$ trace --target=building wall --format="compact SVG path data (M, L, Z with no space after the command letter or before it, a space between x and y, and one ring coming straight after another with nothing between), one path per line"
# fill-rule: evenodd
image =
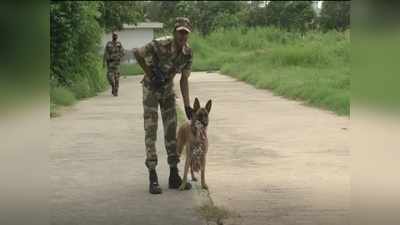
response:
M132 51L133 47L134 48L140 47L153 40L154 36L153 28L138 28L136 29L128 29L120 31L117 32L119 38L118 39L121 43L126 51L125 57L124 57L123 61L126 62L130 63L135 62ZM108 41L112 40L112 36L111 33L108 33L103 35L102 42L102 54L104 51L104 47Z

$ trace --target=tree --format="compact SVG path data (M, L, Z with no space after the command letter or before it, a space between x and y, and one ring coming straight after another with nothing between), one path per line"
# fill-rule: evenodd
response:
M315 21L316 15L314 10L312 6L312 1L270 1L267 5L265 10L266 16L266 24L286 29L293 31L297 31L304 32L311 27L310 25Z
M240 19L244 21L245 25L252 27L259 26L266 26L267 24L267 18L266 7L261 7L259 1L251 1L242 8L241 12L239 12Z
M211 31L220 27L229 27L238 25L240 21L239 17L237 15L243 8L244 2L236 1L150 1L144 3L145 18L152 21L156 21L164 23L164 31L171 31L175 23L175 18L181 16L187 17L191 20L194 29L200 32L201 34L206 35L211 32Z
M201 34L206 35L212 31L219 28L221 26L226 28L239 25L240 21L239 18L239 14L244 7L243 7L246 3L239 1L199 1L195 3L196 8L195 17L193 17L193 23L195 28L199 30Z
M286 28L290 31L292 30L299 31L302 33L309 29L315 20L316 16L316 14L312 6L312 1L290 1L286 6L282 14L283 20L281 20Z
M339 31L342 31L350 27L350 6L351 2L349 1L323 1L322 6L320 18L320 25L323 30L335 29Z
M50 4L50 26L51 30L50 47L50 75L51 87L62 86L72 89L76 89L78 83L81 90L84 89L85 93L93 94L105 87L105 80L101 72L100 66L99 47L103 30L98 21L100 15L99 10L99 2L94 2L86 1L82 2L70 1L64 1L56 2L52 1ZM86 97L81 95L80 97Z
M269 25L275 26L280 28L284 26L285 26L284 21L283 14L286 7L287 3L286 1L270 1L267 5L265 10L266 16L266 24Z
M131 1L102 1L99 5L99 11L101 15L99 19L100 24L104 27L106 31L118 30L122 29L124 23L131 24L136 24L138 21L143 20L143 8L141 2Z

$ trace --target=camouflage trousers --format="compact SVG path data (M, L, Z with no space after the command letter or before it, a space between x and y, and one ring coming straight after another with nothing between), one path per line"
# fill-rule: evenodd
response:
M107 78L109 83L113 89L118 90L119 86L119 79L120 75L119 68L118 66L108 66L107 69Z
M173 82L156 91L143 84L143 95L144 121L145 137L146 157L145 164L149 170L154 169L157 165L158 160L157 155L156 146L158 119L158 105L160 108L164 131L164 142L168 157L168 163L171 167L175 167L179 162L179 158L176 149L176 136L177 122L175 93L173 89Z

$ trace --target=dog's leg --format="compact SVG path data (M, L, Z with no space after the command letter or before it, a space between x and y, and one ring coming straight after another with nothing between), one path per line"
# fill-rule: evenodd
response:
M201 172L201 184L202 188L208 190L208 186L205 181L205 174L206 160L205 155L202 159Z
M185 190L186 185L187 181L187 176L191 161L191 155L189 145L187 145L186 148L186 161L185 163L184 172L181 185L179 188L181 190Z
M191 173L192 181L197 181L197 179L194 174L192 167L191 165L190 168Z

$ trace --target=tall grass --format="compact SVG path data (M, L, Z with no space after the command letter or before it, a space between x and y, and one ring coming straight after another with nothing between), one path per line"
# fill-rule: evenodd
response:
M66 86L60 85L54 80L50 80L50 117L58 116L57 108L60 106L69 106L73 104L78 100L84 98L96 96L100 92L106 90L108 86L106 75L106 69L101 69L98 58L92 62L96 65L95 67L79 71L79 75L77 74L70 74L76 79L70 85Z
M349 32L339 33L334 31L326 33L310 32L303 35L295 33L291 33L274 28L255 28L251 29L241 28L226 30L221 30L205 37L195 34L191 35L191 43L194 53L194 61L193 70L219 70L223 73L252 84L258 88L270 89L275 93L289 98L303 101L308 104L330 110L342 115L349 115L350 63L350 41Z
M139 65L135 63L134 65L133 63L129 64L125 63L120 65L120 71L121 75L125 76L140 75L144 74L144 72L143 71Z
M55 87L51 89L50 94L50 100L51 104L64 106L68 106L73 104L74 102L75 104L76 99L75 95L68 89L64 87Z

